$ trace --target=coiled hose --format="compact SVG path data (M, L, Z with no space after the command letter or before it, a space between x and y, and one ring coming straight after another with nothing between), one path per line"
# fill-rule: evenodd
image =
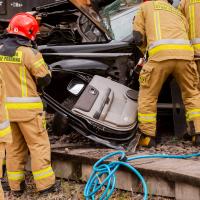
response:
M143 177L138 170L133 167L129 162L135 160L141 159L156 158L164 158L181 159L185 159L193 157L197 157L200 156L200 152L196 153L179 155L156 154L148 155L141 155L130 157L126 157L126 156L125 152L121 151L117 151L109 154L104 157L103 157L95 163L93 167L93 171L85 187L84 191L84 195L86 200L93 200L97 199L98 196L100 200L108 200L111 196L114 191L116 183L116 178L115 174L121 165L122 166L126 167L130 170L138 177L142 184L143 188L143 194L144 192L143 200L147 200L148 198L148 189L147 184ZM116 161L108 162L108 160L115 156L119 156L118 161ZM105 161L107 160L107 164ZM101 179L103 179L102 183Z

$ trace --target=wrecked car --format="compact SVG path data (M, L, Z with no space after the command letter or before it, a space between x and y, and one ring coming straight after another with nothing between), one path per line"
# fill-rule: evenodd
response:
M51 39L52 33L47 35L48 39L45 41L46 45L40 45L39 48L52 71L53 75L53 79L51 84L46 90L49 96L45 100L56 112L53 123L53 130L54 134L60 135L66 132L67 127L69 126L88 137L106 145L113 148L119 148L119 143L123 143L128 144L133 137L135 133L137 122L136 112L137 105L136 101L137 97L137 92L133 96L134 100L127 96L125 92L133 90L125 86L131 80L128 80L130 69L133 65L132 52L133 46L128 42L118 41L114 41L108 30L95 18L96 21L90 21L95 15L88 16L91 12L84 14L71 6L73 1L68 1L69 4L66 6L66 1L44 6L35 9L41 18L40 24L42 29L45 22L45 27L47 22L53 22L48 18L48 14L53 7L54 12L58 13L55 9L63 9L65 4L66 9L70 9L70 13L72 16L72 10L76 18L75 22L81 27L77 29L74 24L72 33L79 30L86 31L75 34L80 36L76 42L69 41L61 42L54 40L59 40L62 36ZM80 81L83 81L84 89L80 95L69 92L68 88L75 79L75 88L80 86ZM97 81L114 84L113 88L106 88L106 84L104 89L98 86ZM118 94L117 89L121 87L124 94ZM121 104L122 108L127 108L124 110L119 110L117 104ZM76 119L86 121L83 123L76 123ZM62 112L59 107L58 102L62 104ZM124 84L124 85L111 81L113 80ZM45 38L41 35L39 39L42 43L41 37ZM110 77L108 79L102 77ZM119 115L119 119L115 118ZM77 129L81 124L81 128ZM85 37L81 36L84 33ZM88 113L84 112L87 109ZM92 97L88 99L85 97ZM137 48L138 54L140 53ZM74 123L77 125L73 126Z
M38 38L39 48L52 71L53 79L50 85L45 92L44 99L50 107L46 107L48 112L56 112L53 121L53 130L54 134L59 135L65 134L69 127L76 129L81 124L81 128L77 129L78 132L95 141L111 147L119 148L119 142L128 146L134 137L137 124L136 107L133 110L133 105L135 105L137 100L137 94L139 86L137 76L133 77L132 71L142 54L138 48L131 43L131 22L138 9L140 2L129 5L119 6L117 1L103 8L97 12L90 6L82 5L76 0L68 0L34 8L40 21L41 34ZM131 111L134 118L129 125L123 125L117 118L113 119L123 126L119 131L117 127L109 127L115 121L105 123L106 115L112 115L110 111L112 103L116 102L115 86L105 89L101 91L101 85L105 82L109 86L107 82L113 80L119 87L123 86L128 88L123 96L126 100L131 102L132 107ZM172 107L174 119L185 115L181 106L181 99L177 98L178 87L171 87L170 78L163 87L158 103L158 111L172 114ZM69 90L71 84L76 88L84 85L83 89L75 94ZM181 126L177 125L177 129L179 133L185 129L185 125ZM123 105L118 107L113 103L114 109L125 108L125 103L122 99ZM128 109L126 111L120 110L125 113L125 118L130 117ZM96 101L102 102L91 111ZM100 100L94 95L100 95ZM115 115L121 115L114 111ZM95 117L98 111L98 118ZM78 82L83 81L83 84ZM90 94L93 97L89 98ZM172 100L175 103L171 104ZM77 110L77 104L79 105Z

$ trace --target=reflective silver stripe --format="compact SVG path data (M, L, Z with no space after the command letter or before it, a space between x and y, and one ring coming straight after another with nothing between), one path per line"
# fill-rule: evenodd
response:
M25 178L24 171L17 171L13 172L7 171L8 179L11 180L15 181L24 180Z
M171 44L175 44L186 45L190 45L190 41L189 40L177 39L161 39L163 40L159 40L154 42L149 45L149 50L155 47L160 45Z
M8 120L5 121L1 123L0 124L0 130L2 130L8 127L9 127L10 124Z
M200 44L200 38L195 38L191 40L191 44Z
M46 168L38 171L34 171L33 174L35 180L39 180L50 177L50 176L54 175L54 173L51 166L50 166Z
M29 103L38 102L42 102L40 97L8 97L6 98L6 102L8 102L13 103L11 102L15 103L17 102L20 103Z

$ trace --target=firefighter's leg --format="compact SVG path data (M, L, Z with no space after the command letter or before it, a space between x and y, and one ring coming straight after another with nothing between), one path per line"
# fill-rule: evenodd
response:
M8 182L6 170L6 155L3 160L3 169L1 182L3 190L6 191L10 191L10 187Z
M199 76L200 78L200 60L198 60L196 61L197 69ZM199 80L198 88L200 91L200 82Z
M171 72L172 72L173 66L170 65L171 61L161 61L163 62L148 61L144 66L140 74L139 80L140 82L140 87L138 103L138 111L139 131L144 134L143 135L140 140L140 145L145 146L151 146L150 143L156 135L156 128L157 102L158 96L162 86L164 82Z
M0 143L0 167L1 165L0 170L0 178L2 178L3 174L3 160L5 156L5 143ZM0 200L4 200L4 193L1 185L1 181L0 183Z
M6 162L7 174L9 183L11 190L16 191L23 191L24 189L24 170L28 155L28 149L23 136L19 128L18 123L11 122L11 126L13 139L13 143L9 144L6 145Z
M193 142L195 143L195 135L199 135L200 133L200 93L198 89L199 79L199 77L196 64L192 61L186 61L182 60L177 63L176 70L174 71L174 75L177 81L180 86L185 107L186 111L186 121L187 119L189 133L194 136L193 138L194 140ZM200 141L199 139L199 143L200 145Z
M20 128L23 133L24 137L26 141L30 152L31 160L32 171L36 185L38 191L41 191L46 189L49 188L55 184L55 176L53 171L51 167L51 157L50 144L47 131L46 132L45 121L45 117L43 113L36 115L36 118L26 122L23 122L19 123Z

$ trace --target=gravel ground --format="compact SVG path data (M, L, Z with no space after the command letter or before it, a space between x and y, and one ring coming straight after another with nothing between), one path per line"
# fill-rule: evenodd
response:
M186 140L182 139L172 136L166 136L159 139L161 141L157 142L157 143L156 147L149 148L141 147L137 147L135 154L154 154L158 153L163 154L174 154L172 155L188 154L193 153L200 152L200 146L193 146L191 141ZM103 146L96 144L93 142L76 133L71 133L71 134L60 137L54 136L50 136L51 143L54 144L64 144L68 143L73 144L83 144L87 147L89 146L92 148L98 148ZM189 159L196 160L200 160L200 157L194 157ZM96 157L100 157L105 155L99 155Z
M178 155L183 154L187 154L200 152L200 146L193 146L191 141L187 141L182 139L170 136L171 137L163 137L160 142L159 142L155 148L153 147L148 149L143 147L139 147L137 150L138 153L147 154L156 154L154 153L169 154ZM189 159L196 160L200 160L200 157L194 157Z

